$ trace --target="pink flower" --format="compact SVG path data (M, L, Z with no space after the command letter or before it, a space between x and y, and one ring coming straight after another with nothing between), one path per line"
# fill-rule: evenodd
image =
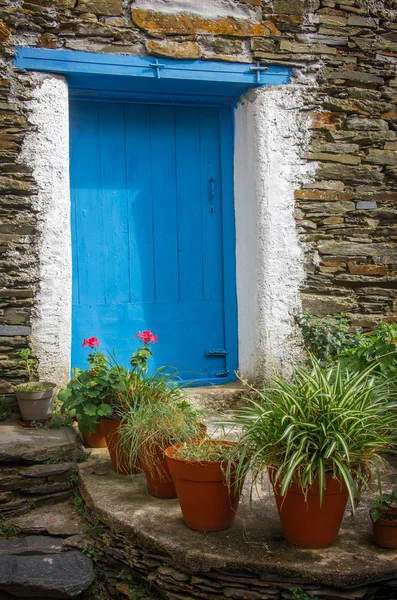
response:
M100 345L98 339L95 337L91 337L87 339L84 339L82 345L83 346L87 346L92 348Z
M46 521L47 520L48 521L52 521L52 518L51 517L47 517Z
M150 343L154 343L158 342L158 336L153 334L150 330L146 330L142 332L138 332L136 336L134 337L141 339L145 344Z

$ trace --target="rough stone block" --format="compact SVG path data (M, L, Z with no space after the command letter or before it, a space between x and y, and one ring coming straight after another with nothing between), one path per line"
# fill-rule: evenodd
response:
M91 585L94 579L94 572L92 562L88 557L77 551L71 551L55 554L32 556L4 555L0 556L0 589L15 595L32 597L71 598L77 596Z
M356 308L357 306L357 301L352 298L337 296L331 296L308 294L302 294L302 306L304 310L309 309L312 314L322 316L320 315L334 314L342 312L347 312Z
M302 15L304 11L304 7L305 3L304 0L274 0L273 9L274 14L293 15Z
M122 0L78 0L77 9L81 12L87 13L91 13L96 15L117 16L122 15Z
M358 165L360 162L360 158L356 156L353 156L349 154L334 154L322 152L308 152L304 155L306 159L319 161L334 162L349 165Z
M355 274L361 275L380 276L386 276L388 272L388 268L385 264L384 266L368 264L364 264L348 263L348 268L350 273Z
M141 29L148 32L155 32L165 34L183 35L190 34L208 34L240 37L265 36L265 28L262 24L246 19L227 18L209 19L193 14L184 13L176 14L170 14L147 10L133 8L131 14L133 22Z
M77 468L75 463L69 462L64 463L52 464L39 464L19 471L19 473L22 477L35 478L47 477L59 475L67 473L77 473Z
M382 150L374 149L370 149L364 157L363 162L374 164L385 165L390 165L394 166L397 165L397 152L395 151Z
M182 42L177 42L167 39L163 40L148 40L146 43L146 47L149 53L158 56L162 56L175 58L194 59L199 59L202 55L202 51L198 43L190 41Z
M381 119L374 118L370 118L350 117L346 122L346 126L348 130L367 131L385 131L389 129L387 122Z
M369 184L382 184L385 175L377 168L368 166L359 166L355 167L351 166L328 163L322 163L317 171L316 176L321 179L339 179L349 185L362 184L366 183Z

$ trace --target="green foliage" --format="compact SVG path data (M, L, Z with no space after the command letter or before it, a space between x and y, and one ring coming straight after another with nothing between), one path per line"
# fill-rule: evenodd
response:
M94 545L88 545L83 549L83 553L94 562L96 562L104 555L103 551Z
M102 525L98 520L96 523L92 524L88 524L86 528L84 529L84 533L94 536L102 537L105 533L104 529Z
M0 517L0 538L12 538L17 537L18 533L18 530L13 526L8 524L6 520L2 517Z
M18 391L26 392L30 393L46 391L50 390L54 387L52 385L48 385L44 384L40 385L33 385L29 386L22 384L14 387L15 390Z
M122 569L117 577L122 583L127 585L131 593L128 600L156 600L158 597L151 588L149 584L139 581L135 578L132 572L128 569Z
M8 398L4 396L0 396L0 421L2 421L8 419L12 413L12 411L13 399Z
M337 357L340 353L348 348L354 348L360 345L362 336L360 328L352 328L348 317L343 313L334 316L328 315L326 317L318 318L312 316L308 309L297 318L297 320L301 328L306 348L321 362L326 362Z
M38 366L38 360L31 352L29 348L25 348L20 350L17 354L16 364L20 369L20 375L27 377L28 381L32 381L34 377L35 372Z
M272 469L276 480L281 485L281 494L285 494L291 482L298 482L305 493L316 479L320 486L320 503L323 495L326 474L332 474L334 478L346 484L353 510L361 488L368 480L370 464L381 461L379 454L396 446L397 418L396 388L386 377L374 375L375 364L360 372L351 372L338 363L325 368L311 355L311 369L302 367L297 370L291 383L276 375L265 389L257 391L257 399L250 399L251 406L237 410L235 422L243 427L243 434L239 444L241 452L237 475L243 477L251 467L254 483L266 467Z
M317 600L317 597L311 595L305 592L302 588L294 587L289 589L292 598L298 600Z
M46 462L46 464L58 464L60 462L60 458L58 457L50 457Z
M373 506L370 512L372 520L375 522L382 517L383 513L389 511L392 505L397 505L397 490L392 490L391 494L383 493L381 489L379 495L373 502Z
M209 462L234 460L236 452L236 447L234 443L230 442L224 442L220 440L215 440L204 439L200 440L183 442L173 455L176 458L180 460L198 462Z
M397 374L397 323L389 324L382 322L373 332L359 336L357 347L345 348L341 353L342 364L353 370L362 370L376 361L377 365L376 369L380 372L394 378Z
M75 510L79 516L84 516L85 508L85 504L83 499L81 495L77 490L73 495L72 502Z
M60 391L58 396L62 404L62 413L78 419L79 427L83 434L92 434L102 417L111 416L113 411L108 402L114 386L121 382L126 374L126 370L121 367L110 365L104 355L95 350L88 355L90 370L73 369L73 377L69 382L66 388Z
M79 479L77 474L72 474L68 476L67 480L67 484L68 484L70 488L72 488L76 487L78 483L78 479Z

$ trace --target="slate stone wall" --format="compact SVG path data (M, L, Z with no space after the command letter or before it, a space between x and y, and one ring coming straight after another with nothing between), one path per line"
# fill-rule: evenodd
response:
M165 2L147 2L127 0L0 0L0 50L2 69L0 80L0 190L2 194L0 230L1 273L0 290L0 377L12 382L19 377L12 364L17 349L27 345L32 307L40 283L37 277L36 216L31 207L36 185L28 168L17 161L26 131L31 127L26 103L31 93L31 77L14 69L11 62L17 45L24 45L103 52L250 62L258 59L264 64L281 64L293 67L294 80L306 93L306 109L312 117L312 143L304 158L317 164L316 180L295 191L297 226L307 251L306 280L302 293L303 305L316 314L347 312L356 324L371 328L380 318L395 321L397 251L395 247L396 232L397 174L397 8L394 0L230 0L210 3L186 1L186 9L193 6L195 13L171 11ZM217 4L223 7L217 15Z

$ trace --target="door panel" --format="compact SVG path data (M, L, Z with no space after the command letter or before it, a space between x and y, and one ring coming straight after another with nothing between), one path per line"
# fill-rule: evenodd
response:
M228 231L229 248L225 248L224 223L221 204L228 203L228 210L232 209L233 197L222 197L222 187L231 189L230 182L225 186L222 177L232 178L231 152L221 157L222 136L219 108L111 103L74 100L71 104L71 179L73 258L73 334L72 365L84 367L87 353L80 345L84 337L97 336L101 343L101 349L116 353L119 363L127 366L132 351L137 345L135 335L138 330L150 329L160 337L151 366L173 365L180 368L182 379L212 380L222 384L227 373L231 379L237 365L227 360L227 356L236 356L235 318L225 323L225 262L234 280L228 280L227 310L236 312L234 272L234 237ZM227 350L231 355L208 354L214 350Z

